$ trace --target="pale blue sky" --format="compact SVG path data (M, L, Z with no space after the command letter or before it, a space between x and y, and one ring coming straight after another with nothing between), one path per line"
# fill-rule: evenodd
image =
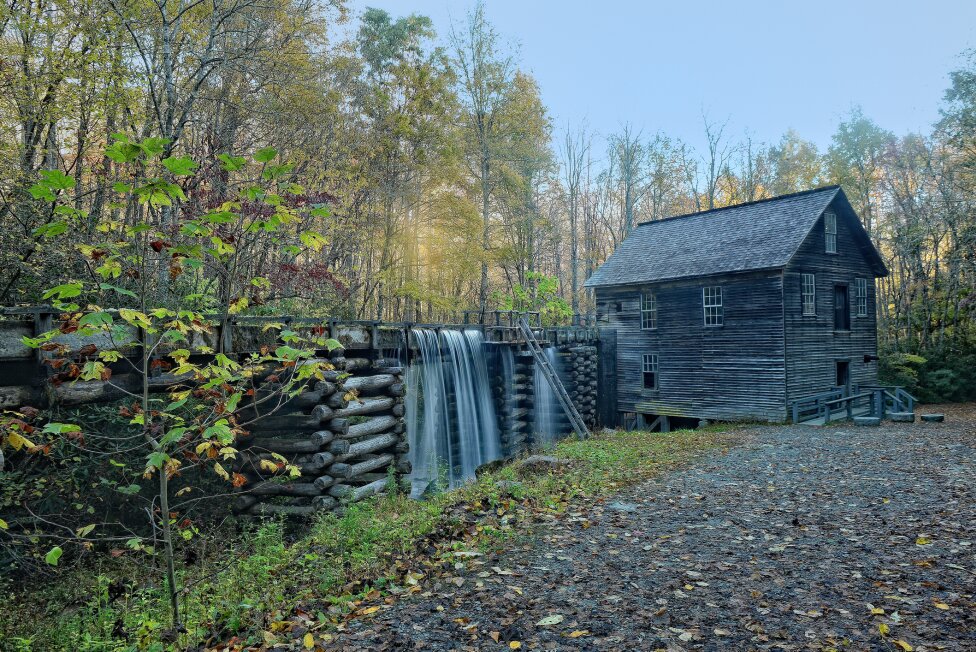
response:
M521 66L536 76L557 130L585 119L593 132L606 136L628 120L647 134L660 130L699 147L702 143L702 108L718 122L730 118L728 131L737 138L748 130L756 141L774 142L790 127L825 149L840 118L855 104L882 126L898 133L927 129L936 119L950 71L960 66L962 51L976 46L976 0L938 0L694 1L646 2L615 0L486 0L487 15L501 34L519 47ZM473 3L467 0L351 0L355 12L369 6L383 8L395 16L418 12L432 17L441 40L446 39L451 20L462 20Z

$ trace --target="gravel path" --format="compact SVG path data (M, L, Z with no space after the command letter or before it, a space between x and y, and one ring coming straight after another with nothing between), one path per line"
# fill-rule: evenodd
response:
M952 409L945 424L884 424L881 428L776 426L748 430L745 442L727 454L704 457L691 468L662 476L608 501L570 512L541 528L535 543L494 557L469 559L454 577L447 577L371 617L353 620L334 642L333 649L352 650L780 650L976 650L976 407Z

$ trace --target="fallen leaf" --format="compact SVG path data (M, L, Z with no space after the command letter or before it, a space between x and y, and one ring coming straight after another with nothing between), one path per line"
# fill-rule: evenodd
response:
M940 602L936 601L938 602L934 602L934 606L938 609L943 610L948 610L951 608L948 604Z
M521 644L522 645L520 641L511 641L509 644L509 648L515 650L513 649L517 649L521 648Z
M305 634L303 640L303 644L306 650L311 650L314 648L315 644L313 635L310 632Z
M361 610L359 613L361 616L370 615L380 610L380 606L373 606Z
M890 630L888 625L884 623L880 623L878 627L879 631L879 633L883 636L888 634Z
M548 626L558 624L564 620L564 616L560 614L555 614L546 617L537 622L537 625L542 626Z
M498 631L492 631L488 633L490 634L489 635L492 640L497 643L499 642L500 632Z
M577 638L589 635L591 633L587 630L575 630L565 635L570 638Z
M496 566L491 569L496 573L500 575L514 575L514 572L510 570L504 569L499 568L501 567Z
M932 542L929 538L924 535L917 536L915 543L920 546L932 544Z
M914 649L913 646L903 640L896 640L892 642L899 647L905 652L913 652Z

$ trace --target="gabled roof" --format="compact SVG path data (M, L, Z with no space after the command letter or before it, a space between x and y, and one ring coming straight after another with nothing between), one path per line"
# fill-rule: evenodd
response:
M639 224L606 261L585 283L585 288L658 282L683 278L782 268L788 264L827 207L834 201L839 216L846 217L878 277L886 275L887 270L840 187L835 185L802 192Z

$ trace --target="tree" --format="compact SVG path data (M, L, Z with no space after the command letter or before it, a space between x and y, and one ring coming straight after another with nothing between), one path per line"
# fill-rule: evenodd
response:
M507 103L515 72L513 56L504 51L497 33L485 17L484 3L479 1L469 14L462 30L455 26L450 36L454 57L453 63L458 72L464 120L466 124L466 145L471 174L476 181L481 202L483 252L478 296L481 313L486 312L489 289L489 276L488 253L491 248L491 203L499 154L505 136L497 122Z
M589 159L590 142L584 126L574 131L567 127L564 137L561 152L564 188L565 188L570 230L571 307L574 315L579 314L579 224L584 175Z
M290 178L291 166L274 162L278 154L269 148L255 152L251 166L244 157L222 155L219 160L224 171L237 174L241 183L239 199L183 219L176 234L166 228L160 208L188 199L183 186L166 178L191 179L198 164L188 157L163 157L167 144L157 137L136 143L119 135L106 153L119 166L114 191L143 209L142 218L132 223L106 223L102 243L75 245L74 252L92 274L58 284L44 294L63 314L59 326L24 342L43 351L55 371L52 383L88 383L134 400L123 412L130 420L132 435L102 440L71 423L47 423L39 434L53 439L65 437L75 440L77 450L96 455L144 452L144 463L132 474L120 463L126 483L107 479L133 500L144 496L137 477L156 478L157 490L146 498L153 534L128 538L129 548L150 552L154 547L144 542L159 535L174 638L182 631L179 604L180 586L176 569L175 529L186 539L194 535L189 509L202 498L184 496L192 486L174 492L171 482L192 469L208 466L230 486L241 486L244 478L221 465L236 457L235 442L261 412L271 412L313 380L323 380L324 363L315 358L316 349L335 349L340 343L312 333L303 335L279 325L281 345L235 360L224 349L229 333L225 316L245 310L253 293L271 288L269 278L249 275L238 254L250 234L261 238L285 260L312 254L322 245L321 236L311 230L294 231L301 211L328 211L324 206L297 206L290 200L302 190ZM69 191L75 185L72 178L48 172L31 189L34 196L55 206L58 220L46 235L67 246L84 215L71 206ZM208 303L200 293L187 292L209 270L221 279L221 292ZM28 430L21 419L6 420L7 439L38 449L51 443L27 441ZM299 473L280 456L269 464L269 472ZM89 542L100 534L94 524L80 528L76 538ZM63 337L67 333L91 341L75 353ZM48 562L56 565L63 549L58 545L48 555ZM155 271L163 264L169 270L164 288ZM113 379L113 367L129 371L125 381ZM200 309L201 304L218 311L216 322ZM109 531L101 537L108 541L119 534ZM157 397L161 389L169 398Z
M847 119L840 123L827 154L829 172L833 181L845 187L869 234L871 234L874 226L876 206L874 199L880 179L883 157L893 138L892 134L880 128L872 121L864 116L860 107L852 109Z
M779 143L769 149L769 161L772 172L770 196L792 193L810 189L818 186L823 173L823 163L815 145L801 138L792 128L784 134Z
M641 141L641 133L635 133L633 127L627 122L621 132L610 137L609 142L611 154L615 158L619 182L622 194L623 222L623 238L630 234L634 226L634 219L636 208L646 189L644 183L646 174L644 156L644 147Z

